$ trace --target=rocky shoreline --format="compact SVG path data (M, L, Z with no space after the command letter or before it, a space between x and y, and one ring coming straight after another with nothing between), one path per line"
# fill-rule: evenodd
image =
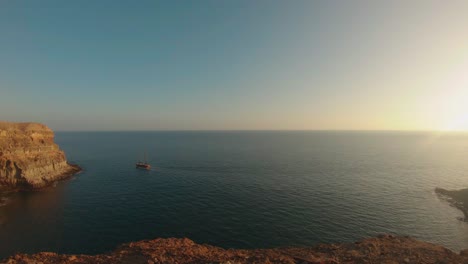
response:
M0 122L0 189L7 190L27 190L41 188L51 185L55 182L69 177L81 171L79 166L68 162L64 153L54 141L54 134L52 130L43 124L35 123L22 123Z
M429 263L468 263L468 250L462 251L458 254L444 247L421 241L408 237L403 237L388 235L382 235L374 238L368 238L354 243L332 244L323 244L311 247L297 248L251 249L226 249L204 244L198 244L187 238L161 238L130 243L122 245L112 252L93 256L87 255L60 254L48 252L44 252L33 254L18 254L5 259L1 263L15 264L30 263L61 263L66 264L79 263L83 264L92 263L140 263L144 264L167 263L191 264L198 263L222 263L226 264L243 263L285 263L289 264L296 263L306 264L317 263Z
M441 198L449 202L450 205L462 211L464 215L464 221L468 222L468 189L454 190L448 190L441 188L436 188L435 191Z

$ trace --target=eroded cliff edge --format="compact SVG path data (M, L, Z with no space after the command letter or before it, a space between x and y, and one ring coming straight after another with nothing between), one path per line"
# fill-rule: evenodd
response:
M147 240L126 244L121 246L111 253L91 256L87 255L64 255L48 252L33 254L17 254L0 262L9 264L30 263L62 263L66 264L77 263L140 263L144 264L167 263L191 264L198 263L222 263L226 264L243 263L299 263L303 264L312 263L437 263L468 263L468 251L464 250L458 254L444 247L406 237L398 237L390 235L383 235L376 238L369 238L355 243L333 244L324 244L306 248L287 248L243 250L239 249L224 249L214 246L198 244L186 238L180 239L174 238Z
M4 122L0 121L0 187L4 189L22 189L39 188L44 187L58 180L63 179L80 171L80 167L68 163L65 154L54 141L54 134L52 130L43 124L35 123L18 123Z

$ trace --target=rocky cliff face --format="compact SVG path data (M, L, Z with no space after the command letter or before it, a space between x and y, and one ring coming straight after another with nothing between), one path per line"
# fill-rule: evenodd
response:
M78 166L68 164L64 153L54 142L54 134L52 130L44 125L36 123L20 123L0 122L0 186L11 188L38 188L46 186L54 181L62 179L75 173L80 170Z
M144 264L167 263L192 263L222 263L226 264L251 263L286 263L290 264L297 263L306 264L317 263L402 263L468 263L468 255L466 250L458 254L443 247L406 237L397 237L389 235L383 235L377 238L369 238L359 242L342 244L325 244L307 248L286 248L245 250L233 249L224 249L208 245L200 245L188 239L158 239L135 242L123 245L111 253L93 256L85 255L62 255L48 252L44 252L31 255L23 254L18 254L0 262L9 264L30 263L78 263L82 264L91 263L140 263Z

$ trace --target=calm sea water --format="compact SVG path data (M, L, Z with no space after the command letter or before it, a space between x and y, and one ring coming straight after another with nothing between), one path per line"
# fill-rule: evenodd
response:
M40 192L10 194L8 203L0 207L0 258L16 252L57 251L64 253L99 253L109 251L124 242L161 237L188 237L200 243L208 243L223 247L243 248L289 246L308 246L323 242L349 242L382 233L407 235L446 246L455 250L468 248L468 224L458 220L462 213L440 200L433 191L436 186L456 189L468 187L468 134L453 134L442 136L431 133L375 132L79 132L56 133L56 141L66 152L69 160L82 166L84 171L72 179ZM136 170L133 164L143 156L144 150L148 152L149 160L155 168L151 171Z

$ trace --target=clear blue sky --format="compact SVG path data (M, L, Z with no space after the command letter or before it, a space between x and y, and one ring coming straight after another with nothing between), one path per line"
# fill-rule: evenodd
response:
M468 1L250 1L0 1L0 120L42 122L57 130L264 129L440 129L466 120L468 93L468 38Z

